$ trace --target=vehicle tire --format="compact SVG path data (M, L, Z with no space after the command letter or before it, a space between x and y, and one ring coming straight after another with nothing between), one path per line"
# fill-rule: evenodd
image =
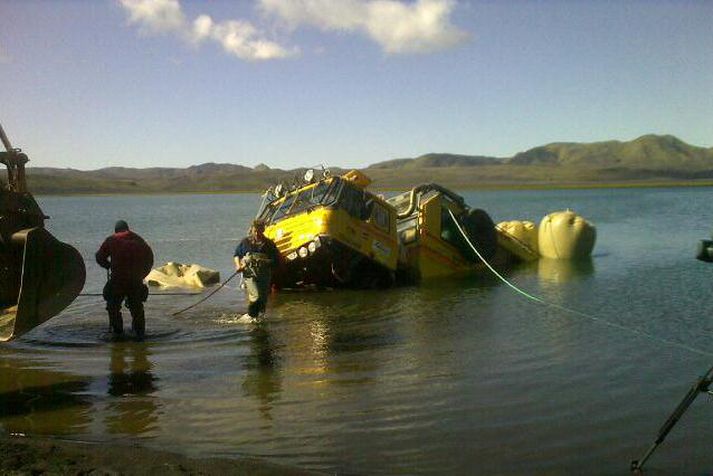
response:
M497 250L497 235L494 222L488 214L482 209L472 209L466 216L462 218L462 225L470 240L482 256L487 260L494 256Z

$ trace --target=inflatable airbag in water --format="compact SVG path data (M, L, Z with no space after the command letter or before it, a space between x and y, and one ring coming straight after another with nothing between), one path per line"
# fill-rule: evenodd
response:
M576 259L590 256L596 240L596 229L592 224L571 210L552 212L545 216L540 223L538 237L540 255L546 258L561 259Z
M524 261L531 261L539 258L538 243L538 234L537 229L534 223L530 221L511 220L499 223L497 227L499 234L499 244L508 251Z
M147 284L151 286L172 287L195 287L202 288L208 285L215 284L220 281L220 277L219 272L194 264L188 265L174 262L170 262L163 266L152 270L146 278Z

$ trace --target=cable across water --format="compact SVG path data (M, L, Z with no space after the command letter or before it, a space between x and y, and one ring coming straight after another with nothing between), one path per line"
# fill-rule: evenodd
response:
M470 247L491 272L506 285L521 295L537 303L583 317L595 322L606 325L613 328L626 331L641 337L647 338L653 341L680 348L696 354L712 357L713 353L700 350L675 341L667 340L639 330L619 324L579 311L560 305L548 302L538 297L528 293L519 288L510 282L497 271L493 267L482 255L472 242L467 234L463 229L451 210L448 210L449 214L459 231Z
M171 314L173 317L197 306L207 300L221 289L231 280L241 272L240 270L237 270L229 277L214 290L202 299L191 305L185 308Z

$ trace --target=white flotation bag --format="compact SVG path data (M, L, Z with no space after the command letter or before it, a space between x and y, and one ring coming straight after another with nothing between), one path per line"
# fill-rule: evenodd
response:
M596 228L589 222L571 210L551 212L543 218L540 224L538 234L539 252L542 257L557 259L576 259L590 256L596 240Z
M172 287L193 287L202 288L209 285L218 283L220 280L219 272L196 264L184 264L173 262L168 262L167 264L151 271L146 278L147 284L151 286Z

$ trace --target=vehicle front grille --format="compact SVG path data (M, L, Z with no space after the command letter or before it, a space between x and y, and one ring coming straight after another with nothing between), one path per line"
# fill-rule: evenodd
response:
M275 240L275 243L277 247L280 252L285 252L285 251L290 249L291 240L292 232L288 232L283 234L283 236L279 239Z

